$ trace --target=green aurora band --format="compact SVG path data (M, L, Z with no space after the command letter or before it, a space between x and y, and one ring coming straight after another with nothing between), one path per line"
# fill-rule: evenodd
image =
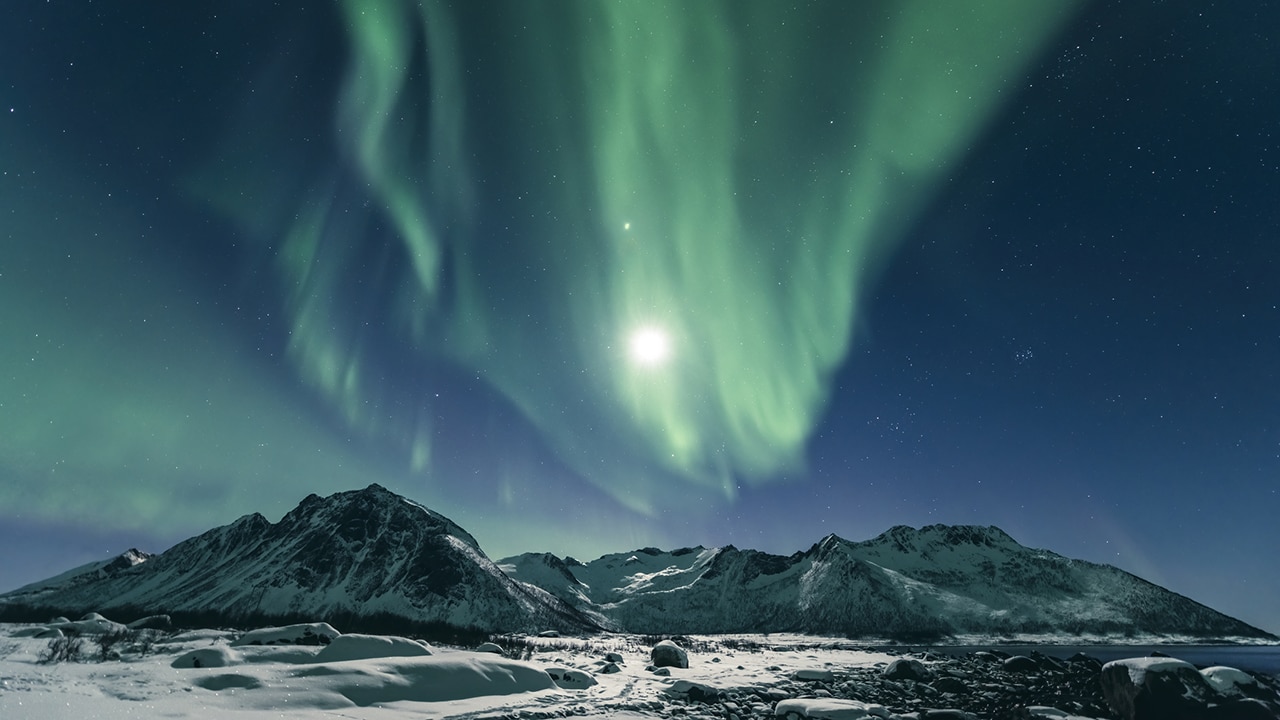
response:
M979 135L1075 5L1004 1L782 4L773 2L662 2L468 3L461 7L413 0L346 0L342 15L349 31L350 61L334 117L342 157L292 205L287 230L272 226L263 207L235 207L272 247L292 326L290 353L305 378L339 409L349 426L403 448L409 470L431 475L430 398L404 395L378 359L389 345L415 362L445 362L471 369L515 405L573 469L634 510L654 512L674 478L730 498L740 483L776 480L801 469L806 442L825 406L831 377L849 352L860 297L911 218ZM629 335L641 328L656 328L670 339L670 359L648 365L628 356ZM394 239L374 253L368 239L376 234Z

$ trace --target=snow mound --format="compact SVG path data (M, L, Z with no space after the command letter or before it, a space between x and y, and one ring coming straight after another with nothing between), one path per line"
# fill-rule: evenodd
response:
M232 643L232 646L286 644L308 644L313 645L326 644L342 634L326 623L318 622L257 629L248 632Z
M790 712L814 720L865 720L871 718L890 718L890 712L882 705L865 703L853 700L826 698L813 698L811 699L791 699L779 701L774 710L775 717L786 717Z
M1175 673L1181 671L1197 672L1193 665L1182 660L1166 657L1142 657L1116 660L1107 663L1104 667L1104 673L1108 666L1120 666L1126 668L1133 686L1140 687L1145 684L1147 673Z
M314 693L341 697L353 706L365 706L402 701L421 702L455 701L483 696L504 695L555 689L556 685L545 671L527 664L486 654L450 653L451 654L350 663L326 664L300 668L292 673L294 678L305 679Z
M396 657L414 657L431 655L432 651L426 644L402 637L359 634L341 634L334 638L315 655L314 662L331 662Z
M78 621L68 621L51 623L44 627L50 630L58 630L65 634L72 635L102 635L123 633L127 630L127 626L107 619L97 613L89 613Z
M192 650L185 653L173 660L171 667L179 669L200 668L219 668L240 664L242 658L236 651L224 646L214 646Z
M1234 697L1239 697L1245 694L1240 687L1257 687L1257 680L1247 673L1234 668L1223 666L1214 666L1200 670L1201 674L1209 684L1213 688L1224 695Z

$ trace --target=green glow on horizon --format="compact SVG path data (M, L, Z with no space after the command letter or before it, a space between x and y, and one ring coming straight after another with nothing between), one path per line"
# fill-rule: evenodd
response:
M334 175L353 174L395 234L406 270L387 260L378 287L394 300L383 323L420 357L442 357L474 370L515 404L575 470L635 510L654 511L674 478L732 497L739 482L768 482L801 468L806 443L828 400L830 377L848 355L860 299L906 225L978 135L1074 4L912 2L787 8L773 2L608 2L502 6L484 28L505 52L500 73L479 60L496 46L459 31L465 10L407 0L346 0L352 60L334 118L345 157ZM425 412L392 410L394 393L364 350L364 329L340 318L362 228L344 225L332 205L342 192L320 189L305 199L277 254L294 326L290 349L305 378L335 404L349 424L371 436L398 437L415 471L427 472L431 452ZM641 326L662 327L665 344L660 363L628 362L629 333ZM494 117L513 139L490 153ZM446 262L450 263L452 306L440 300ZM485 225L483 214L502 209L511 219ZM836 23L847 28L837 43L830 36ZM483 73L489 85L466 86Z

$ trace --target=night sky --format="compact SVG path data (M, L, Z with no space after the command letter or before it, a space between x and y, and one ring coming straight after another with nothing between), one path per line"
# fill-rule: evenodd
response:
M643 546L729 545L790 554L830 533L865 540L896 524L996 524L1025 545L1116 565L1272 632L1280 632L1280 202L1280 5L1272 3L870 2L426 2L422 1L97 3L19 2L0 31L0 591L136 546L153 551L256 510L274 521L303 498L380 483L458 521L492 557L539 550L586 559Z

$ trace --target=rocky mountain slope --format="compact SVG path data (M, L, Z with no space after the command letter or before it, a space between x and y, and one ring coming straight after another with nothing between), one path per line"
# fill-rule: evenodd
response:
M312 494L274 525L256 512L187 540L165 552L128 567L116 567L110 572L86 565L87 573L71 573L0 596L0 602L29 607L95 610L125 608L137 612L206 614L232 621L239 617L270 616L390 615L424 623L497 631L589 628L593 625L570 607L541 590L509 579L481 550L472 536L447 518L374 484L362 490L338 493L324 499Z
M512 577L538 585L567 602L592 613L607 626L642 633L796 632L928 639L948 635L1176 635L1203 638L1268 638L1269 634L1111 566L1069 559L1051 552L1023 547L998 528L936 525L917 530L900 525L866 542L850 542L831 534L806 551L784 556L734 548L687 548L666 553L653 548L605 556L586 564L533 553L503 560L500 566Z

